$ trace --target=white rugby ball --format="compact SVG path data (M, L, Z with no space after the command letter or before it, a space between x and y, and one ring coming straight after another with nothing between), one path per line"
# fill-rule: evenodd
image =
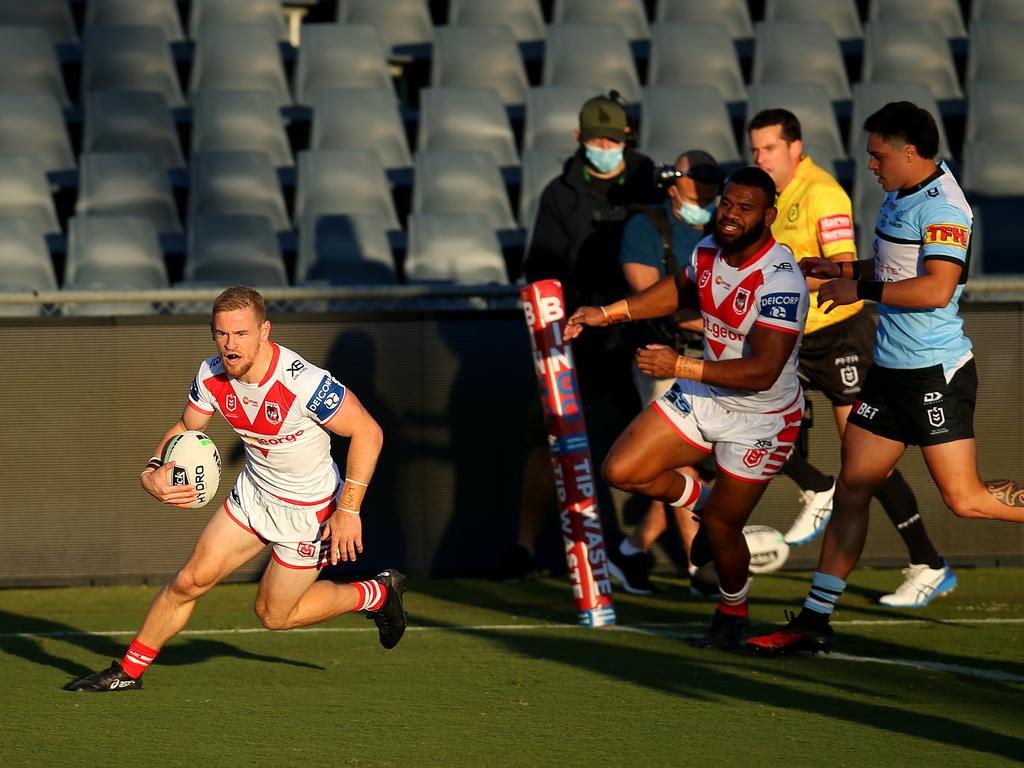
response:
M783 534L777 530L768 526L760 525L753 525L742 528L750 553L750 561L749 570L753 573L767 573L777 570L786 562L791 548L784 540Z
M221 477L221 462L219 453L212 439L202 432L192 430L173 436L165 446L162 459L164 463L175 462L171 475L172 485L195 485L199 498L186 506L190 508L199 508L205 506L216 494Z

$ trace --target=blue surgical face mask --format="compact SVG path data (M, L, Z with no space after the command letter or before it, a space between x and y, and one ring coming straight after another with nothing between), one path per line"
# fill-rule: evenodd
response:
M604 149L588 146L590 145L584 145L586 157L589 164L600 173L609 173L619 166L623 159L623 148L608 149Z
M692 227L703 227L710 221L716 206L714 202L703 208L689 202L683 202L677 210L680 217L685 223Z

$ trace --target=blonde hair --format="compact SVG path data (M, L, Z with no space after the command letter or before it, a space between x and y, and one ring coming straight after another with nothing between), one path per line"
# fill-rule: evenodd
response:
M212 317L221 312L236 311L251 308L256 316L257 326L262 325L266 318L266 309L262 295L257 291L249 287L238 285L225 290L215 299L212 310Z

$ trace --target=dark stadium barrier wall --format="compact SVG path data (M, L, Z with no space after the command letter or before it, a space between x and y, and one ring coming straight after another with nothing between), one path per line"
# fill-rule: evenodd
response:
M183 563L207 518L227 494L241 465L241 444L218 415L208 428L224 458L224 475L217 497L203 510L181 510L160 504L143 493L136 480L160 435L179 415L200 359L215 352L204 317L0 320L0 342L7 361L2 386L6 425L0 436L0 586L158 581L166 578ZM490 573L502 551L515 541L523 458L524 421L535 384L524 322L518 311L397 313L273 316L272 338L336 374L363 401L385 429L384 452L363 510L365 554L356 565L332 573L340 579L394 565L419 575L482 575ZM976 418L980 465L985 478L1024 477L1022 438L1024 320L1019 303L966 307L966 327L975 344L981 386ZM1024 525L956 519L943 505L915 448L899 464L915 491L932 538L954 565L1024 563ZM897 534L876 502L863 564L903 566L907 557ZM751 521L785 530L798 509L798 490L790 480L773 481ZM838 471L838 445L828 403L814 394L816 425L811 434L811 458L828 473ZM610 546L639 518L645 504L616 493L602 499ZM539 541L539 558L556 573L565 570L553 504ZM595 462L600 460L617 431L600 401L588 412ZM680 545L670 531L655 550L661 571L681 567ZM787 567L813 567L820 543L793 549ZM265 554L238 571L236 579L255 579L266 560ZM335 443L335 458L343 465L344 443Z

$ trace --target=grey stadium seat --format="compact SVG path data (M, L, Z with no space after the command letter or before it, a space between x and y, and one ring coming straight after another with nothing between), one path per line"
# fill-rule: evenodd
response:
M1005 196L1024 197L1024 142L1009 142L981 141L964 143L963 156L962 187L967 194L989 197Z
M217 283L225 285L243 284L253 286L284 286L288 284L285 266L273 225L267 217L255 215L213 215L198 216L189 222L188 250L184 266L184 281L200 283Z
M76 164L62 110L56 98L49 94L0 92L0 154L31 155L38 158L47 172L52 172L73 169Z
M59 234L61 230L50 189L43 167L37 158L29 156L0 155L0 217L26 219L34 221L45 234Z
M276 167L294 166L294 160L282 117L272 94L266 91L202 91L192 95L193 113L191 133L191 152L214 151L256 151L268 153Z
M519 207L519 225L532 230L542 192L549 182L561 174L565 162L571 153L564 150L537 149L525 151L523 155Z
M656 22L687 22L720 23L728 28L733 39L745 39L753 36L753 24L747 0L716 0L712 2L705 0L658 0L655 15Z
M494 89L505 105L519 105L524 103L529 84L517 42L508 29L497 25L483 26L467 26L436 27L431 72L431 85L437 87L482 87Z
M357 88L319 90L313 96L313 115L310 139L310 149L371 149L377 152L386 169L411 167L412 161L405 130L393 91Z
M54 291L58 287L53 265L42 230L37 222L30 219L0 218L0 264L4 265L0 272L0 316L31 316L39 314L39 308L35 304L25 305L4 304L3 293L12 292Z
M764 20L777 21L820 21L828 23L838 40L858 40L863 38L863 29L855 0L766 0L764 11Z
M310 212L299 221L299 247L296 265L296 284L327 283L333 285L388 285L397 283L394 261L387 234L388 224L384 218L373 214L325 214Z
M597 3L592 0L555 0L552 15L552 23L575 23L582 22L612 24L622 29L629 40L647 40L650 36L650 29L648 24L645 6L642 0L606 0Z
M84 38L81 93L106 90L157 92L162 95L170 107L184 106L185 102L168 42L163 30L156 26L104 26L87 27Z
M376 215L385 221L388 229L397 230L401 228L383 165L378 155L371 150L353 149L349 150L305 150L298 154L298 175L295 202L295 218L297 222L310 214L363 214Z
M486 216L493 229L514 229L518 226L513 217L506 189L497 165L488 153L477 151L454 150L450 151L420 152L416 154L412 209L415 213L476 213Z
M924 83L928 85L937 100L963 98L952 56L948 46L936 46L935 41L944 38L941 27L936 22L901 22L897 23L869 22L865 28L864 57L862 75L862 82L885 81L897 76L903 81Z
M188 214L190 222L195 216L213 215L265 216L276 230L281 231L291 228L276 172L269 156L258 152L201 152L191 156Z
M879 22L900 24L904 22L931 21L940 25L943 35L947 38L965 37L967 33L961 11L961 0L870 0L867 16L868 22Z
M205 25L198 31L189 87L189 93L206 90L264 90L273 93L279 106L289 105L292 101L285 75L277 40L268 27L251 24L216 24Z
M519 162L514 137L507 113L496 92L486 88L469 88L445 87L441 88L425 88L420 91L420 114L417 141L417 152L458 149L488 151L500 166L517 166Z
M791 84L759 84L750 86L747 113L747 122L761 110L773 108L784 108L794 113L801 123L805 151L813 157L815 163L833 173L832 161L848 159L841 140L838 125L827 93L821 85L808 83ZM750 156L748 131L743 131L744 157Z
M641 115L639 145L640 151L653 155L658 162L673 163L681 152L692 149L700 149L711 153L719 163L737 163L741 159L725 104L717 90L709 86L649 86L645 89Z
M990 277L996 275L1009 275L1024 276L1024 267L1019 256L1019 222L1022 198L990 198L971 202L973 217L970 245L971 249L969 273L971 277Z
M180 168L186 166L173 116L163 97L156 92L133 92L102 91L87 93L84 100L85 114L81 152L128 151L144 152L157 156L166 168Z
M952 155L936 99L928 87L920 83L878 82L861 82L854 85L848 149L850 155L857 163L866 158L867 135L862 128L866 118L888 103L898 101L909 101L927 110L935 118L939 133L939 159L951 159Z
M64 288L71 290L109 289L114 290L140 290L164 288L168 286L168 276L157 234L147 219L124 216L84 217L75 215L69 222L68 254L64 272Z
M1024 59L1021 55L1021 50L1024 45L1024 19L1016 22L1012 21L990 22L980 21L972 22L969 39L969 47L965 79L968 84L974 80L993 81L1024 81Z
M972 21L978 20L985 21L1024 21L1024 5L1018 0L973 0L970 4Z
M588 86L595 82L602 84L602 90L616 89L627 102L637 103L640 98L640 83L628 40L620 28L610 24L575 23L571 24L549 24L541 79L542 85Z
M602 93L601 87L594 85L577 86L540 86L530 88L527 96L523 134L523 150L552 149L567 150L570 155L579 145L573 134L579 128L579 112L587 100Z
M986 82L976 81L968 84L968 93L965 141L1024 141L1024 82Z
M70 102L54 47L46 31L36 27L0 27L0 90L51 94L64 107L70 106Z
M460 284L508 283L507 271L498 240L485 216L469 213L415 213L409 217L409 246L405 269L407 282L452 282Z
M396 46L428 44L432 41L433 27L427 0L388 0L384 3L379 0L337 0L337 21L358 24L368 24L376 28L386 51L389 52Z
M75 210L79 217L119 215L145 219L157 233L179 233L182 229L167 170L159 158L145 153L131 152L115 152L93 153L82 153L80 160L80 179L79 192Z
M54 45L77 43L79 40L70 4L67 0L0 0L0 26L33 26L45 29Z
M254 24L267 27L279 40L288 40L288 31L281 0L192 0L189 21L189 27L192 38L196 38L200 29L207 24L216 23L235 23Z
M857 233L858 258L865 259L873 257L872 245L875 227L881 204L886 194L873 172L869 170L867 156L863 154L855 158L855 168L852 186L852 201L855 228Z
M762 21L755 24L755 47L751 80L752 84L767 83L790 83L813 82L823 85L832 101L850 99L851 93L844 61L836 37L827 23L819 21Z
M724 25L713 23L691 23L665 22L653 25L651 35L651 54L647 77L647 84L660 86L707 85L715 87L726 102L744 102L747 94L739 61L728 30Z
M85 7L84 28L99 25L147 25L160 26L169 42L177 42L184 38L181 20L175 0L147 0L143 2L136 0L89 0Z
M526 42L542 40L545 34L545 21L539 0L449 0L448 25L485 25L496 24L508 28L518 42Z
M316 89L349 87L378 89L391 92L394 88L385 52L375 29L367 25L310 23L303 25L301 44L298 52L293 82L293 90L296 103L307 106L313 104L313 94Z

